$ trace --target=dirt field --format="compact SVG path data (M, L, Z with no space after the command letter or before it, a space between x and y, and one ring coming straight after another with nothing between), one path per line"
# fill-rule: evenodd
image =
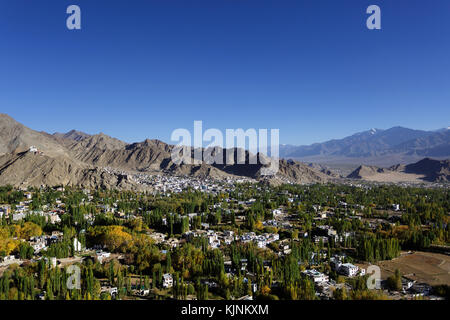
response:
M394 273L395 269L399 269L401 271L402 275L418 282L423 282L431 285L444 284L450 285L450 256L438 253L422 252L416 252L410 253L403 252L401 256L395 259L388 261L383 261L376 263L381 269L381 276L384 280Z
M414 174L409 174L401 172L386 172L382 173L377 173L371 176L364 177L363 179L368 181L379 182L392 182L390 183L407 182L422 183L424 182L423 178L426 176L422 175Z

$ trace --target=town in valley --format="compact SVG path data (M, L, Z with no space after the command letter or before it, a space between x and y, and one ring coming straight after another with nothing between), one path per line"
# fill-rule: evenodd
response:
M90 189L67 186L18 188L10 186L0 186L0 300L24 300L47 299L77 300L144 299L222 300L397 299L446 299L449 291L449 189L445 187L424 187L366 183L328 184L284 184L276 186L261 182L206 179L173 176L156 179L153 190L144 192L110 189ZM80 268L80 287L71 289L66 285L72 264ZM380 279L374 279L374 286L368 285L370 267L374 265L380 268Z

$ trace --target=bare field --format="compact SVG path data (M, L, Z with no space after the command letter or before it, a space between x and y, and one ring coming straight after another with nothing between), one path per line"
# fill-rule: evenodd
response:
M404 173L402 172L397 172L393 171L391 172L377 173L371 176L364 177L364 180L376 182L389 182L393 183L404 182L412 182L417 183L424 182L425 175L411 174Z
M399 269L403 276L418 282L423 282L432 285L445 284L450 285L450 256L438 253L424 252L415 252L411 253L403 252L401 256L395 259L388 261L381 261L376 264L381 268L381 275L382 279L386 279L394 273L395 269Z

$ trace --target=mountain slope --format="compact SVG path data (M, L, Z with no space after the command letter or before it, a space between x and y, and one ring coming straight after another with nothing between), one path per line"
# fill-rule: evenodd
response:
M426 158L418 162L407 165L402 168L397 168L397 170L401 170L406 173L413 174L418 174L425 175L425 180L436 182L450 182L450 159L444 160L437 160Z
M405 153L411 155L417 155L421 157L448 157L450 150L450 130L445 130L432 133L415 139L409 140L405 142L392 147L389 151L393 153Z
M128 175L143 174L160 174L222 179L230 177L246 177L254 179L269 181L302 183L323 182L328 181L334 177L301 163L292 161L279 161L279 171L276 176L264 176L262 172L268 168L260 162L253 164L249 164L250 153L245 151L246 164L237 164L237 149L233 149L234 155L234 164L226 164L226 153L223 149L223 164L216 163L186 164L177 165L172 160L172 152L175 147L158 140L147 140L137 143L129 144L103 134L90 135L74 130L64 134L57 133L52 135L44 132L37 132L23 126L4 114L0 122L4 154L0 158L0 184L12 184L18 186L60 185L65 184L91 187L95 186L113 188L140 188L135 181L127 178ZM40 152L26 152L31 145L37 146ZM191 147L191 159L194 151Z
M97 187L108 188L123 188L135 190L142 189L135 183L128 180L127 176L108 172L76 162L67 157L63 156L51 157L44 155L28 152L23 152L16 154L8 154L0 156L0 185L9 184L19 187L26 187L31 186L38 187L42 185L52 186L63 185L70 185L91 188Z
M347 176L347 178L356 179L367 179L371 177L375 176L381 173L385 173L386 169L373 166L369 166L361 165L351 173Z
M32 130L17 122L12 118L5 114L0 114L0 155L13 152L15 153L22 152L29 149L31 146L35 146L46 154L51 155L65 155L66 151L65 148L47 134Z
M437 160L426 158L412 164L404 165L399 164L388 168L380 168L372 166L361 166L348 175L347 178L382 182L425 182L423 181L432 182L450 182L450 160Z
M56 138L60 139L64 139L76 141L80 141L90 137L90 135L86 133L80 131L74 130L72 130L66 133L55 133L52 135Z

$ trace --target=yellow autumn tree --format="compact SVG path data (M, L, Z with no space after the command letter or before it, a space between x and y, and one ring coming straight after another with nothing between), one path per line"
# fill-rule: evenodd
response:
M261 292L263 295L267 295L270 294L271 290L266 284L261 290Z
M29 238L42 235L42 228L38 225L32 222L25 222L23 226L22 228L21 226L19 237L23 239L29 239Z
M104 245L111 251L116 251L122 248L126 248L127 244L132 241L132 236L127 232L123 226L111 225L113 226L98 226L89 229L88 234L89 239L96 243L100 243Z
M124 227L118 226L109 226L106 231L104 235L104 242L107 247L112 251L118 250L120 247L125 245L132 240L132 236L128 233L124 231Z
M261 230L264 228L262 221L258 220L255 225L255 228L260 231Z
M10 255L12 252L16 250L20 243L20 241L16 240L15 241L11 235L10 237L10 233L8 228L6 227L0 227L0 253L2 253L6 255Z

